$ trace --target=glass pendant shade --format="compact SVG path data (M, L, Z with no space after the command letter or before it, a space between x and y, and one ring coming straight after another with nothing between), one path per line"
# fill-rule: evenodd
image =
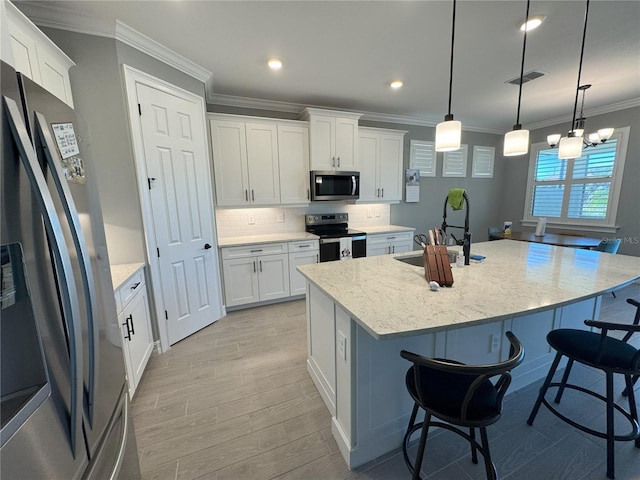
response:
M513 130L505 134L504 138L503 153L504 156L514 156L523 155L528 153L529 139L529 131L527 130L517 129L519 130Z
M584 129L582 128L576 128L578 129L574 129L573 131L575 135L575 136L579 137L583 137L584 133Z
M549 146L554 147L557 145L561 138L561 134L553 134L547 136L547 141L549 145Z
M590 133L588 137L588 141L589 143L594 145L600 143L601 141L600 135L597 133Z
M461 121L447 120L436 125L435 144L435 150L438 152L444 152L457 150L461 148Z
M609 139L612 135L614 131L614 128L604 128L598 130L597 133L600 139L600 141L605 141Z
M559 143L558 158L563 159L568 159L579 158L582 154L583 141L582 137L576 136L562 137Z

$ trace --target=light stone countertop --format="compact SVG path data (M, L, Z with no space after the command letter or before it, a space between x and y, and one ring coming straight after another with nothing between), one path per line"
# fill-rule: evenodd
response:
M456 326L485 323L540 311L596 296L627 285L640 278L640 257L606 254L592 251L510 240L502 240L472 244L472 254L486 255L486 260L460 268L453 267L454 287L431 291L425 278L423 267L416 267L397 261L393 257L414 256L418 252L361 258L345 261L303 265L297 267L304 277L327 294L376 339L415 335L449 329Z
M412 227L399 226L395 225L375 226L365 226L367 227L353 226L349 225L349 227L372 235L375 234L396 233L405 232L411 232L416 230Z
M231 237L222 237L218 238L218 247L226 247L267 243L273 243L295 241L316 240L320 237L303 231L299 232L294 232L256 235L250 235Z
M119 290L117 289L142 268L146 265L143 263L132 263L128 264L111 265L110 267L112 280L114 291Z

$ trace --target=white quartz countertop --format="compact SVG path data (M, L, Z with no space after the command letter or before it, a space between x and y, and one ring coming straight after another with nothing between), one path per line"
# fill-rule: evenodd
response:
M415 256L417 252L406 254L360 258L347 261L303 265L296 267L307 280L325 292L376 339L423 334L476 323L486 323L519 315L528 314L585 299L625 286L640 278L640 257L606 254L593 251L508 240L472 244L472 254L484 255L487 260L460 268L453 267L454 286L433 292L429 288L422 267L415 267L394 259L398 257Z
M350 227L356 230L362 231L368 234L381 234L390 233L411 232L416 229L412 227L399 226L395 225L375 226L350 226Z
M272 234L251 235L231 237L218 237L218 247L225 247L247 245L265 243L273 243L294 241L315 240L319 238L315 235L303 231L299 232L278 233Z
M110 267L112 280L114 291L115 291L138 271L146 265L143 263L132 263L128 264L111 265Z

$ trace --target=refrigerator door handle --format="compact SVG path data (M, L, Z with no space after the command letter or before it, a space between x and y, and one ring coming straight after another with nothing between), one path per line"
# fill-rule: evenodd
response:
M88 349L89 373L87 389L88 393L88 417L90 425L93 426L93 409L96 384L95 386L98 352L99 333L95 323L96 299L94 280L90 259L76 206L61 167L62 163L58 155L56 147L45 118L41 113L35 112L38 135L44 148L46 160L59 196L64 209L65 215L70 226L70 231L76 251L78 255L87 316L87 327L89 342Z
M45 228L50 241L52 255L54 259L55 270L59 281L61 302L69 344L70 376L70 410L69 421L71 450L75 458L78 449L83 447L80 442L81 435L82 413L81 405L82 397L82 384L80 380L83 372L82 357L81 330L79 324L79 309L75 283L70 257L68 251L62 247L65 243L62 227L59 221L52 198L46 184L46 180L40 166L35 152L30 142L25 124L15 101L3 96L4 105L8 114L8 118L12 134L28 178L40 208Z

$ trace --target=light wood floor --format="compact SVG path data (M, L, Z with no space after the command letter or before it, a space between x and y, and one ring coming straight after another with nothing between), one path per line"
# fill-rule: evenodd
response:
M386 480L410 478L399 450L352 471L348 469L331 434L330 417L306 370L306 333L304 300L286 303L230 313L218 322L173 346L168 353L152 357L133 402L133 415L144 480L223 479ZM605 479L605 442L572 429L542 408L532 428L525 424L539 387L539 382L506 396L503 418L489 429L489 439L495 464L502 479L568 480ZM471 464L468 444L449 432L437 432L429 437L422 475L431 480L485 479L483 466ZM568 390L562 402L578 421L591 421L593 425L604 425L604 404ZM640 298L640 285L634 285L618 292L616 300L610 295L604 296L602 318L631 322L635 309L625 302L626 297ZM633 448L633 442L617 442L616 447L616 479L621 480L640 479L640 449ZM571 380L603 390L603 375L577 366ZM640 385L636 384L636 399L640 398Z

